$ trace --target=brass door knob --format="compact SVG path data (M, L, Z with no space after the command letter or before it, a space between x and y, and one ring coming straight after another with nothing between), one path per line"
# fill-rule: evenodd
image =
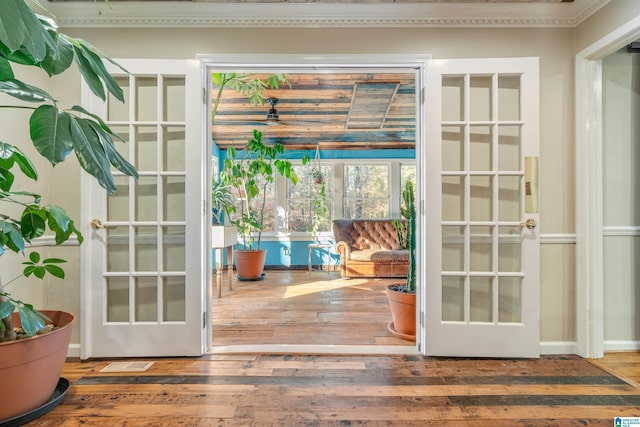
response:
M526 227L526 228L531 229L535 228L537 225L536 221L532 218L528 218L527 220L519 224L520 228L522 229Z
M96 218L95 218L91 220L89 224L92 229L96 230L100 229L104 229L105 227L100 219Z

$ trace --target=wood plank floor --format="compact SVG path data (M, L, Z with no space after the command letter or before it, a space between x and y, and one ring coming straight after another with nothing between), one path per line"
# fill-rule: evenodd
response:
M537 360L431 358L419 356L345 356L229 354L204 356L200 358L158 359L147 371L134 373L100 372L110 361L67 362L63 373L72 383L69 393L58 407L28 426L272 426L276 427L321 426L498 426L612 426L614 416L640 417L640 390L592 363L576 356L547 356ZM637 379L640 353L614 354L597 363L627 371L628 377Z
M321 272L268 270L263 281L239 281L234 278L232 291L228 291L225 274L222 298L213 300L213 346L225 346L259 344L336 345L362 345L415 346L414 342L403 340L392 335L386 328L391 316L385 292L386 285L399 282L403 279L341 279L338 272Z

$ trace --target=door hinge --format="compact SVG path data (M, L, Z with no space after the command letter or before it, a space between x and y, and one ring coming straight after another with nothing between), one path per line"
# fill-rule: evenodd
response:
M206 105L207 101L207 91L205 87L202 87L202 103Z
M423 329L425 325L424 320L424 312L420 312L420 325Z
M207 315L206 317L207 313L205 312L203 312L203 316L202 318L203 322L202 324L202 328L206 328L206 321Z

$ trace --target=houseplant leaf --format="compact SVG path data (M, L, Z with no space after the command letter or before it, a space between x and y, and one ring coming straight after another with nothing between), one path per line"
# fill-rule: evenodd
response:
M53 97L45 91L41 89L15 79L0 80L0 93L5 93L26 102L37 102L35 103L53 101Z
M9 61L6 59L2 57L0 57L0 80L12 79L15 78L12 68Z
M113 176L111 174L109 161L97 135L91 127L82 119L71 117L71 132L76 155L83 169L95 177L102 187L106 189L111 194L115 193L116 188Z
M72 136L70 130L70 116L62 110L50 105L44 105L37 108L32 114L30 120L30 134L34 145L40 154L51 162L54 166L58 163L64 161L69 154L74 149Z
M45 323L42 317L38 312L34 310L32 305L27 304L17 306L20 318L22 325L22 327L27 335L32 336L40 330L44 329Z
M20 224L22 236L29 241L43 235L46 229L46 225L45 221L46 217L46 211L42 208L36 205L26 207L22 214Z

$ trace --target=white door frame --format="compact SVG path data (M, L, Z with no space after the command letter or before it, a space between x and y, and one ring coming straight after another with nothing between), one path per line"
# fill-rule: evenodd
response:
M603 207L603 172L602 149L603 142L602 91L602 59L627 44L640 38L640 15L576 54L575 136L576 188L576 308L577 354L583 357L600 358L604 356L604 314Z
M426 151L425 134L425 115L424 98L427 62L432 58L430 54L370 54L334 55L254 54L197 54L197 59L201 61L203 81L209 82L209 71L213 69L242 69L307 70L316 68L372 68L417 69L416 86L419 90L416 115L418 119L416 125L416 161L418 206L420 206L417 224L417 232L421 233L424 228L425 210L425 189L419 182L424 182L424 165L420 168L420 160ZM288 345L234 346L228 349L217 349L210 346L213 352L261 351L266 352L286 351L291 352L307 352L311 350L317 353L343 353L364 354L373 352L391 354L425 354L425 341L426 335L424 323L419 320L424 316L417 315L416 347L404 346L366 346ZM426 302L424 289L420 287L417 291L417 313L424 313ZM207 138L208 155L203 157L203 166L206 171L205 175L211 179L210 161L211 145L210 138ZM417 277L424 283L426 274L423 261L417 264ZM212 340L212 324L210 310L208 310L207 331L208 340ZM210 303L212 296L211 285L208 285L206 301ZM423 250L418 244L416 256L421 259ZM205 129L211 129L210 117L208 116ZM211 271L210 259L206 270ZM210 243L210 235L207 239Z

